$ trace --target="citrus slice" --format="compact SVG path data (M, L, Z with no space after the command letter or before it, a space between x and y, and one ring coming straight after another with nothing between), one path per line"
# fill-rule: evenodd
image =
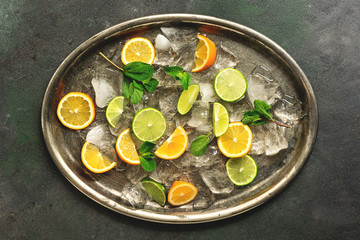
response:
M175 181L171 187L168 193L168 201L171 205L176 206L178 206L186 204L194 200L198 192L197 188L193 185L189 183L182 181Z
M139 61L145 63L149 64L153 64L153 63L155 59L155 49L153 45L148 39L140 37L136 37L131 39L126 42L122 50L121 55L121 60L123 63L125 65L131 62Z
M193 104L196 100L199 94L200 88L201 87L197 84L190 84L187 90L183 90L183 91L180 96L178 101L177 108L178 112L182 115L184 115L191 109Z
M158 203L162 206L164 206L166 202L166 190L164 186L157 182L153 180L149 179L145 179L141 181L142 185L147 193Z
M214 89L217 95L223 100L227 102L233 102L241 98L245 93L247 89L247 82L245 78L242 73L235 69L231 68L226 68L219 72L216 76L214 82Z
M116 125L120 119L121 115L124 110L124 108L128 103L130 101L126 98L122 96L117 96L119 97L116 97L110 101L106 109L106 118L108 122L111 126L115 128Z
M252 182L256 176L257 174L257 167L256 163L253 158L248 155L246 155L240 158L233 158L229 159L226 163L227 174L230 179L235 185L240 186L246 185Z
M116 142L116 151L120 159L125 162L132 165L139 165L141 162L134 143L131 138L130 132L129 128L120 133Z
M158 157L164 159L170 160L179 158L185 151L188 145L188 136L186 132L183 127L179 126L175 130L167 140L156 150L154 154Z
M221 104L217 102L216 101L213 105L213 121L214 133L216 137L218 137L222 135L227 131L229 124L229 115L227 109Z
M116 162L112 160L100 152L98 148L94 145L86 141L82 147L81 156L82 161L86 168L95 173L103 173L108 171L112 169L116 164Z
M95 108L93 100L86 94L79 92L72 92L65 95L60 101L57 108L57 115L61 123L65 126L69 128L78 130L79 129L83 129L90 125L93 120L94 120L95 116Z
M195 55L194 54L195 60L195 68L191 70L193 71L191 72L198 72L203 71L209 68L214 64L216 57L217 52L216 51L216 47L214 43L209 39L206 37L202 35L198 35L197 38L198 36L199 41L197 45Z
M132 124L132 129L135 135L139 140L143 141L147 141L151 142L155 141L161 137L164 133L166 129L166 121L164 117L161 113L161 112L156 109L152 108L145 108L136 113L134 117Z
M230 123L227 131L221 136L217 138L217 143L220 151L226 156L230 158L234 158L241 157L245 155L250 151L252 144L252 137L253 139L252 133L249 127L240 122L234 122Z

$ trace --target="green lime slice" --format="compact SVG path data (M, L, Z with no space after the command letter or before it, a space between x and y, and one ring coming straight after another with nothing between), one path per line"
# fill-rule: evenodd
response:
M122 96L118 96L118 97L113 98L108 105L106 109L106 118L108 122L111 126L115 128L116 125L120 119L121 115L124 110L125 106L128 104L129 100L126 98Z
M178 112L182 115L184 115L191 109L193 104L196 100L199 94L200 88L200 86L196 84L191 84L190 86L189 84L188 90L183 90L183 91L180 96L178 101L177 108Z
M248 155L246 155L240 158L233 158L229 159L226 163L226 167L228 176L233 183L238 186L241 186L246 185L252 182L256 176L257 174L257 167L256 163L253 158Z
M148 141L153 142L160 138L164 133L166 129L166 121L164 117L161 112L156 109L152 108L144 108L135 114L132 124L132 128L133 132L138 139L142 141Z
M150 179L146 179L141 181L142 185L145 189L148 194L158 203L162 206L164 206L166 201L166 190L164 186Z
M216 137L218 137L224 134L227 130L229 126L229 115L227 109L221 104L217 102L214 102L213 107L213 121L214 133Z
M226 68L219 72L216 76L214 82L214 89L217 95L223 100L229 102L233 102L239 99L245 94L247 87L247 82L245 78L242 73L235 69L231 68Z

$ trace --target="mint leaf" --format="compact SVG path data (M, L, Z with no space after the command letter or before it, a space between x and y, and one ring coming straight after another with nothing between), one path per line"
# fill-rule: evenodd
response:
M140 62L131 62L124 66L123 71L124 74L130 78L131 78L138 81L143 81L151 78L154 72L154 70L152 66L148 64Z
M255 100L254 103L254 111L256 111L260 116L260 117L274 121L273 120L273 119L270 112L271 106L267 103L265 101L259 100Z
M127 77L128 76L123 75L123 79L122 90L123 96L126 98L130 98L131 93L130 92L130 85L132 82L132 80Z
M241 121L243 124L248 125L253 125L251 124L257 121L261 120L260 115L255 111L248 111L244 113L244 116L242 120Z
M165 67L165 72L170 75L174 77L177 77L178 74L183 72L184 70L183 68L176 66L171 66L169 67ZM175 79L178 80L180 79Z
M146 80L142 82L143 85L148 92L154 92L159 82L155 78L151 78L148 80Z
M135 88L142 91L144 90L144 86L143 88L142 84L137 83L134 79L133 83L134 87Z
M153 158L146 158L142 156L140 156L140 158L141 166L148 172L150 172L156 169L156 164Z
M143 90L139 89L136 87L134 87L135 83L135 81L129 85L131 86L129 87L132 87L133 91L131 94L130 98L130 102L133 104L136 104L140 102L143 96Z
M190 149L191 153L195 156L200 156L204 154L206 152L208 144L210 140L209 138L208 138L211 133L207 134L209 135L201 135L196 138L191 144Z
M190 74L185 71L184 70L183 68L176 66L173 66L169 67L165 67L165 72L170 75L174 77L175 80L180 80L181 83L184 90L187 90L191 80Z
M185 72L181 74L180 81L184 90L187 90L190 83L191 79L190 75L186 72Z
M139 150L139 153L142 155L153 150L156 145L155 143L146 141L144 142L143 142Z

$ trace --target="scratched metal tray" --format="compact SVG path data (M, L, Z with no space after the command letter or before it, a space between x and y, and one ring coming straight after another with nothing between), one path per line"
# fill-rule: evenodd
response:
M225 20L207 16L188 14L167 14L140 18L125 22L109 28L95 35L80 45L63 61L54 74L49 83L44 96L41 117L43 134L49 151L56 165L63 174L73 185L87 196L102 205L112 210L132 217L149 221L167 223L193 223L208 222L226 218L245 212L265 202L281 191L294 177L301 169L310 154L316 138L318 123L318 116L317 105L313 90L307 78L301 69L288 53L267 37L251 29L239 24ZM94 174L88 171L82 164L80 158L80 151L84 141L77 132L63 127L56 117L56 108L60 99L66 93L72 91L87 91L94 97L93 90L82 88L82 81L91 81L91 79L77 79L75 75L85 67L84 62L90 65L92 60L99 50L106 50L107 46L131 37L145 35L162 27L186 27L215 36L217 35L239 43L235 50L250 62L261 65L266 65L275 70L275 74L300 100L305 114L298 128L298 136L295 141L291 143L286 154L279 154L273 166L264 171L260 167L257 180L247 187L236 189L236 193L228 197L217 199L211 207L205 209L188 211L188 208L164 208L162 212L135 208L123 203L118 196L119 181L121 181L121 173L113 170L105 174ZM251 70L244 65L244 74Z

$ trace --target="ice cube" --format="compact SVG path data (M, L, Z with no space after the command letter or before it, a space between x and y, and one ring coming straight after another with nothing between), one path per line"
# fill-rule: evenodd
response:
M162 160L162 161L158 163L156 169L150 173L149 177L158 182L169 188L175 180L177 180L181 177L182 173L178 171L178 168L172 164L171 163L170 161L166 160Z
M270 105L274 103L275 99L280 97L279 94L279 86L277 82L276 83L274 79L272 79L272 75L270 71L266 68L263 66L257 66L252 72L249 78L248 79L248 83L247 94L252 104L256 99L262 100L266 102Z
M191 110L191 117L187 123L187 125L191 126L192 127L196 127L198 131L206 133L206 132L210 132L212 128L212 124L210 114L210 103L199 100L196 100L198 101L195 101Z
M205 102L214 102L218 100L219 98L216 94L214 90L213 83L199 83L200 89L201 100Z
M300 101L296 99L296 97L288 95L285 94L282 99L280 99L276 102L272 108L272 112L274 116L275 119L287 124L292 125L293 125L299 122L303 116L302 106Z
M222 162L218 161L210 167L200 169L200 174L204 182L210 190L211 192L215 194L219 194L223 195L228 194L232 192L234 188L234 185L230 180L227 175L225 166Z
M158 34L155 39L155 47L157 50L161 50L166 51L170 49L171 47L170 41L163 35L162 34Z
M112 134L111 136L110 131L107 125L106 124L102 124L95 127L88 132L86 137L86 141L87 141L97 146L97 147L101 149L105 147L110 145L114 145L116 141L116 139Z
M180 92L173 89L164 89L161 91L161 95L158 96L159 100L159 108L160 112L164 115L165 119L168 121L173 119L177 112L177 102L180 95Z
M213 66L213 68L217 70L217 71L222 70L226 68L233 68L238 64L239 60L231 51L224 46L222 45L220 45L217 49L217 53L216 60Z
M118 135L126 129L129 128L131 128L131 125L135 112L132 106L131 105L127 105L124 109L123 113L122 113L118 122L114 128L110 126L109 127L111 134L117 137L118 137Z
M148 174L142 167L141 165L128 165L126 169L125 173L127 177L130 181L131 183L136 184L146 177Z
M197 41L197 37L196 39L197 34L196 30L192 28L183 28L165 27L161 27L160 29L167 39L170 41L172 49L175 51L173 52L179 52L180 49L185 48L187 48L185 46L189 44L195 44L195 48ZM194 52L193 50L192 55L193 57Z
M205 186L207 185L201 185L197 184L198 192L198 194L194 200L193 204L194 210L201 210L206 209L212 205L214 203L215 199L215 198L211 191Z
M122 191L123 197L125 201L135 208L143 208L148 197L146 192L143 189L141 183L136 184L136 185L129 183L125 185Z
M217 147L212 144L211 145L213 146L208 146L208 147L205 154L198 157L191 154L191 152L186 152L186 155L184 155L190 159L191 159L191 165L197 167L197 168L204 167L209 167L217 163L217 162L221 162L222 157L223 158L221 153Z
M286 128L282 127L279 126L273 123L270 123L265 125L266 136L265 137L265 143L266 149L265 151L266 155L271 156L276 154L280 151L284 149L288 148L288 142L284 135Z
M112 99L120 94L120 75L117 70L112 70L108 68L104 68L98 67L100 68L95 71L94 77L91 82L95 92L95 99L96 105L100 108L104 108Z
M259 155L264 153L265 151L265 133L264 126L262 125L252 125L254 126L250 126L253 136L253 141L251 149L249 153L251 155Z

